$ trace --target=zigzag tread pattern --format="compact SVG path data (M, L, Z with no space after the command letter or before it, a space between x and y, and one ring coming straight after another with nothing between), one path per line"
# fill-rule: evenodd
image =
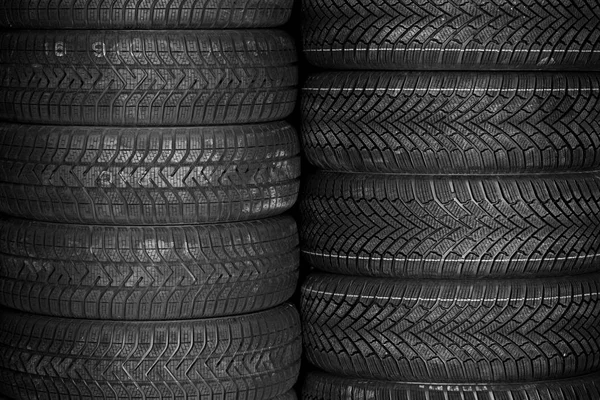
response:
M597 372L600 365L600 275L596 274L569 277L529 279L435 280L400 280L319 274L311 275L302 287L302 308L304 347L308 360L325 371L339 375L391 381L457 383L490 382L517 382L562 379Z
M575 274L595 271L599 261L600 237L600 177L597 173L581 174L469 176L356 174L321 172L308 179L300 205L302 220L300 225L301 251L307 262L322 270L341 274L390 277L466 277L541 276Z
M7 31L0 36L0 82L4 88L0 95L0 117L6 120L25 123L69 125L166 126L215 125L268 122L284 119L294 110L298 77L294 41L287 33L275 30L110 31L80 31L77 35L64 31Z
M300 323L297 311L288 304L267 311L228 318L156 322L124 322L66 319L36 316L11 312L2 312L0 328L0 391L8 396L20 398L43 396L50 398L95 398L168 399L211 398L221 400L233 398L248 400L271 399L284 394L291 389L298 376L301 350Z
M286 301L294 292L298 277L299 255L296 223L291 217L277 217L270 219L223 224L168 226L162 227L150 226L130 227L57 224L3 218L0 227L0 305L37 314L75 318L123 320L164 320L235 315L270 308Z
M280 214L295 204L299 186L300 164L298 139L293 128L284 122L257 125L189 128L131 128L31 126L7 124L0 125L0 210L10 215L47 221L130 224L143 223L160 223L211 222L249 219Z
M600 81L597 74L587 73L570 74L566 73L482 72L475 73L423 72L332 72L311 76L303 87L302 106L303 124L302 135L305 153L309 161L318 167L331 170L361 172L438 173L481 173L582 171L600 167Z
M418 0L395 1L365 0L304 0L304 47L307 58L311 63L325 68L364 69L491 69L515 68L540 70L596 69L600 58L600 7L597 2L586 0L469 0L465 1L443 0L422 1Z
M163 0L125 0L117 2L113 0L102 0L91 2L87 0L63 0L59 2L52 0L4 0L0 6L0 28L56 29L74 28L81 29L211 29L273 27L282 25L288 21L292 10L293 0L172 0L167 2Z
M372 399L417 400L538 400L542 399L555 400L594 400L600 397L600 374L596 373L578 378L564 379L542 382L534 382L507 384L456 384L389 382L342 377L319 372L308 373L303 389L303 400L368 400Z

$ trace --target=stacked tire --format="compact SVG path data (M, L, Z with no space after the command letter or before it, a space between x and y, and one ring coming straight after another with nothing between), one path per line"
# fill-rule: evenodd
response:
M309 77L303 89L303 142L307 159L319 169L307 180L301 203L301 251L307 262L320 272L311 273L302 288L302 313L306 356L319 369L308 374L303 389L304 400L591 400L600 398L600 172L600 5L582 0L404 0L392 2L372 0L304 0L304 50L309 62L329 70Z
M186 0L100 1L8 0L0 4L0 23L5 29L0 40L0 184L0 287L0 394L19 399L295 399L292 389L299 371L301 348L300 315L287 301L296 289L299 261L298 235L295 220L284 214L295 202L299 188L299 143L296 132L284 119L294 110L297 88L297 56L292 37L277 28L290 18L292 0Z

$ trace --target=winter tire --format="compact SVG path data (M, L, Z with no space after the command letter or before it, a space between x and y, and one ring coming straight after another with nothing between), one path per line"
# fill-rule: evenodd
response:
M233 398L247 400L273 399L289 391L297 379L301 354L300 322L296 311L292 305L284 305L268 311L226 318L156 322L122 322L55 318L3 311L0 317L0 390L10 397L59 399L70 398L99 399L207 399L221 400Z
M282 25L289 19L292 9L293 0L176 0L172 1L156 0L126 0L118 2L111 0L104 0L93 2L86 0L62 0L58 2L54 0L4 0L0 6L0 26L7 28L52 29L209 29L236 28L271 27Z
M308 262L319 269L335 273L387 277L471 277L540 276L574 274L596 271L600 255L600 174L573 174L482 176L359 174L320 172L307 180L300 206L303 220L301 227L302 252Z
M4 87L0 94L0 117L12 121L27 123L67 125L169 126L255 123L285 119L295 107L297 75L295 43L287 33L274 30L107 31L64 31L6 31L0 37L0 84Z
M514 382L563 379L597 371L600 366L600 274L594 274L555 278L525 279L439 280L406 280L319 274L311 275L302 287L302 309L305 351L309 361L325 371L339 375L392 381L449 383Z
M310 163L325 169L356 172L433 173L501 173L578 171L596 169L600 166L600 80L597 74L542 73L436 72L333 72L312 76L305 84L302 97L304 150Z
M297 283L299 260L296 224L289 216L237 223L169 226L93 226L46 223L11 219L0 220L0 305L32 313L74 318L125 320L162 320L200 318L247 313L273 307L284 302L294 293Z
M305 24L303 39L306 56L313 64L326 68L387 70L392 69L477 69L596 70L600 69L600 4L586 0L466 0L462 1L424 0L383 1L377 0L304 0Z
M287 123L279 122L269 124L219 127L145 128L25 126L10 124L0 125L0 211L10 215L45 221L128 225L196 223L255 219L279 214L292 207L298 197L300 168L299 145L296 133Z
M303 390L303 400L404 400L594 400L600 398L600 373L576 378L555 380L542 382L535 382L500 384L455 384L388 382L335 376L318 372L308 374Z

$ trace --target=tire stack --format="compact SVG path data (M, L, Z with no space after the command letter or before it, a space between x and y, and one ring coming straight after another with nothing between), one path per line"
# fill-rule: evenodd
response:
M311 76L303 87L303 142L308 161L320 169L307 180L301 201L301 249L306 261L321 272L312 273L302 287L302 312L306 356L320 371L309 372L303 388L304 400L596 400L600 398L600 173L600 5L584 0L304 0L304 51L311 64L332 70Z
M0 24L6 29L0 36L0 148L0 211L6 215L0 222L0 304L5 307L0 314L0 393L16 399L295 399L292 389L299 371L301 348L300 317L292 305L285 303L296 289L299 261L298 235L295 220L282 214L294 204L299 188L299 143L296 132L284 119L294 110L297 92L297 57L292 37L274 27L284 24L291 14L292 0L6 0L0 6Z

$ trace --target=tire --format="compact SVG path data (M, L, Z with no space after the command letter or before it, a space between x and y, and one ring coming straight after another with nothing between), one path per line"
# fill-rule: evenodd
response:
M308 374L303 390L303 400L368 400L372 399L393 400L594 400L600 398L600 374L595 374L577 378L539 382L500 384L432 384L396 382L389 382L340 377L318 372Z
M324 68L391 70L389 69L454 69L458 70L473 69L587 70L597 70L600 63L600 7L597 3L584 0L468 0L457 2L442 0L405 0L397 2L369 0L304 0L304 51L309 62Z
M302 253L308 263L321 270L340 274L403 278L442 277L558 276L596 271L600 255L600 175L596 173L509 176L469 176L357 174L322 172L311 177L304 186L300 209L302 217L301 232Z
M0 304L18 310L39 314L72 318L127 320L163 320L201 318L241 314L271 308L288 300L295 291L298 277L299 257L296 224L290 216L239 223L158 227L154 226L125 227L54 224L10 219L0 220Z
M0 328L0 387L2 392L12 397L58 399L70 398L93 399L225 399L234 398L244 400L272 399L289 391L295 382L299 371L301 350L300 323L296 310L289 304L268 311L229 318L155 322L122 322L55 318L8 312L2 314Z
M293 128L285 122L260 125L153 129L143 128L23 126L10 124L0 125L0 211L14 216L45 221L124 225L198 223L254 219L272 216L286 211L295 203L299 188L300 163L298 138Z
M306 82L302 95L303 128L302 132L305 154L311 163L321 168L338 171L400 173L502 173L578 171L596 169L600 166L600 80L597 74L535 73L370 72L333 72L313 76Z
M338 375L393 381L451 383L516 382L563 379L597 371L600 364L600 273L567 277L530 279L432 280L413 280L354 277L338 275L316 274L309 277L302 287L302 311L305 353L309 361L325 371Z
M128 0L117 3L110 1L91 3L86 0L70 0L58 2L50 0L5 0L0 6L0 27L26 29L206 29L273 27L282 25L287 22L291 14L293 0L227 0L223 1L199 0L188 1L182 0L169 1L153 0L138 1Z
M72 31L7 31L0 36L0 83L3 87L0 97L0 118L25 123L69 125L167 126L237 124L282 120L295 109L297 73L295 45L292 38L284 32L271 30L114 31Z

